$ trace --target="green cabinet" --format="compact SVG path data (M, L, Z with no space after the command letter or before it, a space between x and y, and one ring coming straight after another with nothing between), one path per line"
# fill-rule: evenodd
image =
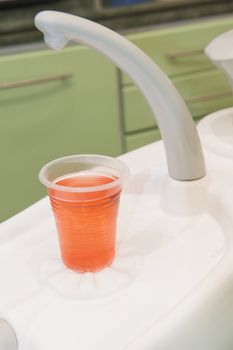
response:
M0 211L0 221L5 219L20 211L46 194L45 190L38 180L38 172L41 166L47 162L62 156L81 153L96 153L116 156L122 153L120 129L118 111L116 73L115 67L99 54L81 46L74 46L57 53L49 50L0 57L0 134L1 168L0 176L1 188Z
M173 79L174 84L186 103L194 119L198 118L220 109L232 106L233 104L233 97L228 80L222 72L214 68L215 69L209 69L203 72L197 72L184 76L180 76ZM157 127L156 121L150 109L148 104L141 93L134 85L123 87L122 91L124 103L124 107L125 129L126 133L130 133L151 128Z
M213 65L205 54L204 49L212 39L224 32L233 28L233 16L220 16L201 20L195 20L188 22L173 24L169 24L149 30L146 30L139 33L133 33L127 36L128 39L140 48L155 61L159 66L169 77L177 75L182 75L213 67ZM126 84L131 82L129 78L125 75L123 75L123 83Z
M200 21L193 21L189 23L171 25L128 35L127 38L139 47L156 62L169 77L185 101L195 121L209 113L228 107L233 106L233 94L227 77L219 70L215 67L204 53L204 49L212 39L221 33L233 28L233 16L228 16ZM124 73L120 73L120 90L119 97L122 112L123 130L125 137L125 151L130 151L147 143L158 140L160 136L156 121L146 101L138 89L129 78Z
M157 129L151 129L153 130L143 131L138 133L134 133L126 136L126 140L125 140L127 151L130 151L138 148L149 143L151 143L160 140L161 136L159 130Z

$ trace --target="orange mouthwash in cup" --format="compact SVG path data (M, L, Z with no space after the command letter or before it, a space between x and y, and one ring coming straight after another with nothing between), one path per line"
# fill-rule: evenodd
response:
M56 222L61 250L62 260L67 267L80 272L97 271L111 264L115 255L115 242L116 224L121 188L118 181L115 187L112 183L118 179L109 175L101 174L87 170L79 173L69 174L54 181L55 184L62 186L62 190L58 189L48 189L50 199ZM70 188L79 188L79 192L70 191ZM69 191L66 191L66 187L69 187ZM101 186L108 184L110 186Z

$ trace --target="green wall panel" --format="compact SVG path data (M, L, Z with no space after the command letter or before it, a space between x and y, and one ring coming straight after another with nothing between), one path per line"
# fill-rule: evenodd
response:
M99 54L77 45L60 52L44 51L0 57L0 83L38 79L45 77L69 73L73 76L68 80L63 80L11 89L0 90L0 146L1 164L0 181L2 185L0 204L0 221L1 221L20 211L46 194L45 190L38 180L37 175L41 166L52 159L71 154L84 153L96 153L116 156L122 153L119 121L118 114L115 67Z

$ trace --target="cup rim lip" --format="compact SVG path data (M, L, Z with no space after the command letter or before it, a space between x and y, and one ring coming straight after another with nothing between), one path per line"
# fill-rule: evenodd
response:
M46 164L40 169L38 177L41 183L47 187L47 188L55 190L64 192L81 193L106 190L122 184L124 180L128 177L129 173L129 169L127 165L123 162L116 158L109 156L105 155L93 154L77 154L75 155L71 155L62 157L51 161ZM116 164L116 168L118 167L120 173L121 173L120 177L113 181L109 183L101 185L93 186L81 187L77 187L65 186L59 185L51 181L46 178L45 173L49 167L51 167L65 160L79 158L97 158L109 160Z

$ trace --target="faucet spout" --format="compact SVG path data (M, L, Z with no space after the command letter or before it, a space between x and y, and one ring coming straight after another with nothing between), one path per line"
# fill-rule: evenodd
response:
M175 179L180 180L195 180L205 176L205 167L204 160L199 138L192 118L184 102L174 86L169 79L157 65L141 50L122 36L103 26L89 20L76 16L54 11L41 11L35 18L35 26L44 33L46 43L53 49L61 49L71 40L85 44L95 49L105 55L117 66L129 75L146 99L157 121L164 143L167 158L168 170L170 176Z

